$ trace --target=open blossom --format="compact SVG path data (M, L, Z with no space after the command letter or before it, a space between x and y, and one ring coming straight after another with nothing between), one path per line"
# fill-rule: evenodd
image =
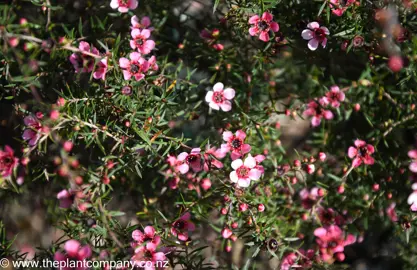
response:
M72 261L84 261L92 256L92 251L89 245L82 246L77 240L72 239L67 241L64 245L64 247L65 253L59 252L59 251L54 254L54 260L59 262L61 263L62 262L65 266L65 262ZM79 267L73 268L69 266L61 268L59 269L67 270L74 269L79 270L83 270L88 268L81 266L84 264L80 263L81 264L74 263L74 265L79 266L81 267Z
M215 110L219 110L220 108L224 111L226 112L231 110L232 106L231 100L234 98L235 94L235 90L231 88L228 88L224 89L224 87L223 83L217 82L213 87L213 91L208 91L205 98L206 102L208 102L210 107Z
M107 70L107 57L106 57L102 59L97 63L93 76L96 80L97 79L105 80L105 78Z
M226 153L230 152L231 150L231 156L232 160L235 160L241 157L245 154L250 152L251 148L250 144L245 144L244 141L246 137L246 133L242 130L238 130L234 136L232 132L228 131L223 132L223 140L227 142L226 143L221 145L221 150Z
M191 215L188 211L187 213L183 214L180 218L173 223L171 228L171 232L175 237L176 235L178 239L182 241L187 241L189 236L189 232L191 232L195 230L195 224L190 221Z
M42 129L42 126L39 120L35 117L31 115L25 117L23 121L27 128L23 131L22 138L27 141L28 141L29 145L29 146L33 146L37 144L38 141L41 136L40 134Z
M129 54L130 60L126 58L120 58L119 61L119 65L123 70L124 80L128 80L133 76L138 81L142 80L145 76L145 74L144 73L148 71L149 67L149 63L143 58L142 58L140 53L134 52Z
M320 99L319 103L316 101L312 101L307 104L307 108L303 113L304 116L312 116L311 123L313 127L316 127L320 125L322 117L323 119L329 120L333 119L333 114L330 110L326 110L323 106L326 105L324 99Z
M331 86L330 91L328 91L325 95L324 101L332 106L332 107L337 108L340 106L340 102L343 102L345 99L345 95L343 91L341 91L339 87L335 85L336 86Z
M414 183L412 186L413 191L409 196L407 200L407 202L410 206L410 209L414 212L416 212L417 210L417 183Z
M374 158L370 156L375 152L375 148L371 145L362 140L355 140L354 144L355 146L356 147L351 146L348 150L348 154L349 158L353 159L352 166L356 168L357 167L358 167L363 163L367 165L373 165L374 163Z
M124 13L128 12L129 9L133 10L137 8L138 4L138 0L111 0L111 1L110 5L112 9L118 9L119 12Z
M285 255L281 261L280 270L302 269L308 269L312 267L313 260L315 255L315 251L311 249L310 249L306 251L303 249L299 249L298 251L299 253L292 252Z
M4 151L0 150L0 173L2 177L8 177L12 175L13 171L18 165L18 163L19 159L14 156L14 152L12 148L7 145L6 145L4 149Z
M329 4L333 14L334 14L337 16L342 16L343 14L351 4L355 3L356 0L330 0L330 4Z
M176 164L176 170L183 174L187 173L191 167L194 172L198 172L202 170L202 163L200 151L201 151L200 148L193 148L190 153L183 152L177 156L177 161L179 161L180 162Z
M320 195L320 188L316 187L313 187L310 191L306 188L302 189L299 193L299 195L302 201L301 205L302 203L303 208L308 209L312 208L312 207L321 196Z
M69 190L62 190L57 194L57 198L60 202L60 208L70 208L74 201L74 196L73 191Z
M308 40L309 40L308 44L308 48L313 51L317 49L319 44L321 44L323 48L325 48L327 43L327 36L330 34L329 29L323 26L321 28L318 22L312 22L307 25L307 29L306 29L302 31L302 35L303 39Z
M350 234L345 238L344 232L337 225L331 225L327 227L318 228L314 231L314 235L317 237L316 242L319 246L320 253L321 257L325 262L330 263L334 262L334 256L336 256L337 260L342 261L344 260L345 256L343 253L344 251L344 247L348 245L353 244L356 240L355 236Z
M212 168L223 168L223 163L218 160L224 158L226 154L220 149L216 149L216 147L207 147L206 151L204 154L204 169L206 172L210 170Z
M257 164L255 158L254 158L249 154L247 158L243 161L241 159L237 159L233 161L231 165L234 170L230 174L230 179L233 183L237 183L239 187L248 187L250 184L251 180L257 180L261 177L262 173L261 171L255 168Z
M156 230L151 226L147 226L144 228L144 232L143 232L139 230L134 230L132 233L132 237L134 241L131 244L132 247L135 248L144 244L146 244L147 248L150 249L156 250L157 246L159 245L161 241L160 236L156 235Z
M149 270L158 269L162 269L158 266L165 264L163 262L167 260L165 253L161 251L157 252L155 248L151 246L145 245L147 246L138 246L135 250L135 254L131 257L131 261L132 265L139 267L145 265L145 268L140 268L143 269Z
M133 39L134 40L130 40L130 46L132 49L136 49L142 54L149 54L155 47L155 42L152 40L148 40L149 36L150 38L151 31L147 29L146 29L141 30L136 28L132 30L131 35Z
M91 56L81 53L74 53L69 57L70 61L73 65L76 73L85 72L90 72L93 70L95 62L95 58ZM97 55L99 55L99 51L93 46L90 46L90 44L84 41L81 41L79 45L79 50Z
M142 17L140 21L139 22L139 18L135 15L131 17L131 22L132 28L143 29L147 29L151 31L154 29L148 27L151 25L151 21L149 17L146 16Z
M254 158L256 162L256 164L255 169L259 170L263 175L264 171L264 167L259 163L261 163L267 158L263 155L259 155L261 154L257 155Z
M389 217L392 222L396 222L398 221L398 217L396 212L395 209L396 204L393 201L393 204L392 202L386 210L386 213L388 217Z
M413 161L410 163L409 168L411 172L416 173L417 173L417 150L410 150L408 153L408 155Z
M257 15L252 16L249 20L249 24L253 25L249 30L250 35L252 36L259 35L259 39L265 42L268 42L270 38L269 35L269 31L277 32L279 31L279 27L278 23L274 22L273 19L273 15L268 12L264 12L261 17Z
M159 67L157 63L156 58L155 56L151 56L148 60L149 68L150 69L154 71L158 71ZM152 73L151 71L150 74Z
M331 208L327 208L319 207L317 210L317 215L322 225L329 225L334 224L339 225L339 226L344 224L345 222L345 218L341 215L339 214Z

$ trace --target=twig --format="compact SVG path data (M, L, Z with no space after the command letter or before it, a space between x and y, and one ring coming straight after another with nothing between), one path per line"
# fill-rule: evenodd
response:
M110 228L108 224L107 218L107 214L105 209L104 208L102 204L101 199L98 200L98 205L102 214L102 221L104 224L110 236L120 248L124 248L123 244L119 241L114 233Z
M405 122L409 120L414 119L416 115L414 114L412 114L408 116L403 118L403 119L399 121L394 123L383 133L383 137L385 137L397 126L404 123Z

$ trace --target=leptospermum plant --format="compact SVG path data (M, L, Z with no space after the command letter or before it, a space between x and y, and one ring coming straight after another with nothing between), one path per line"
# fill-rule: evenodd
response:
M57 262L125 261L138 268L155 269L354 269L361 265L373 269L417 269L414 251L417 247L417 151L416 72L417 50L416 1L291 0L245 1L116 0L82 1L33 1L0 4L0 218L0 257L12 260L49 260Z

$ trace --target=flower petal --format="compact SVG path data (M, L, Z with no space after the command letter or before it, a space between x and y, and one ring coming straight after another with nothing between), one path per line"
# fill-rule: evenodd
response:
M241 159L237 159L235 160L231 163L231 167L235 170L236 170L242 166L244 164L242 160Z
M302 35L301 35L303 39L308 40L312 39L313 37L313 32L311 30L307 29L306 29L302 31Z
M226 88L223 93L223 95L226 99L230 99L229 100L234 98L235 96L235 90L231 88Z
M308 48L313 51L315 51L318 47L319 43L317 39L314 38L312 39L308 42Z
M319 23L317 22L312 22L308 24L307 23L307 27L313 30L320 27Z
M221 91L225 88L224 87L223 83L219 82L217 83L213 86L213 90L216 92Z

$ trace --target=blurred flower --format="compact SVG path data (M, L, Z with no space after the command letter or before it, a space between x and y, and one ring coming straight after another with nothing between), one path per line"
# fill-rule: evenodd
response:
M42 126L38 119L31 115L24 117L24 123L27 127L24 131L22 135L22 138L27 141L28 141L29 146L32 146L36 145L41 135L40 134L42 130Z
M341 91L339 87L335 85L330 87L330 91L328 91L325 95L324 99L325 104L330 104L332 107L337 108L340 106L340 102L343 102L345 99L345 95L343 91Z
M175 236L177 236L179 240L183 241L187 241L189 236L189 232L191 232L195 230L195 224L190 221L191 215L188 211L187 213L183 214L180 218L173 223L171 229L171 233Z
M327 43L327 36L330 34L329 29L323 26L321 28L318 22L312 22L307 25L307 29L306 29L302 31L302 35L303 39L308 40L309 40L308 44L308 48L313 51L317 49L319 45L320 43L324 49L325 48Z
M317 237L316 242L319 246L321 258L328 263L332 263L334 260L334 254L336 257L339 261L344 261L344 253L343 255L344 247L354 243L356 240L355 236L351 235L352 234L347 235L346 240L342 230L338 226L334 225L331 225L327 227L318 228L314 231L314 235ZM337 254L342 253L339 255Z
M332 13L336 15L337 16L342 16L343 14L351 4L355 3L356 0L330 0L330 7L332 11Z
M153 28L149 28L150 24L151 26L151 21L149 17L145 16L141 18L140 22L139 23L139 18L135 15L131 17L131 22L132 28L143 29L147 29L152 32Z
M74 53L69 57L70 61L73 65L76 73L83 72L90 72L94 69L95 59L91 56L81 53ZM85 52L91 53L97 55L99 55L99 51L93 46L90 47L90 44L84 41L81 41L79 45L79 50Z
M124 13L128 12L129 9L133 10L137 8L138 4L138 0L111 0L111 1L110 5L112 9L118 9L119 12Z
M125 80L129 80L133 76L138 81L142 80L145 76L144 72L147 72L149 67L149 63L143 58L142 58L140 53L134 52L129 54L130 60L126 58L120 58L119 61L119 65L122 69L123 74Z
M141 246L143 246L144 243L148 249L155 250L160 243L161 241L160 236L156 235L156 232L153 226L147 226L144 228L144 232L143 232L139 230L134 230L132 233L132 237L134 241L130 245L134 248Z
M348 154L349 158L353 159L352 166L356 168L357 167L358 167L363 163L368 165L372 165L374 164L374 160L371 156L375 151L374 147L371 145L362 140L355 140L354 144L355 146L356 147L351 146L348 150Z
M148 40L148 37L149 39L151 33L150 30L146 29L141 30L139 29L133 29L131 33L133 40L130 40L130 46L132 49L136 49L142 54L149 54L155 47L155 42L152 40Z
M95 70L93 74L93 77L96 79L100 79L105 80L105 78L107 70L107 57L105 57L97 63Z
M183 152L179 154L176 160L177 162L176 167L176 171L178 171L182 174L184 174L188 172L190 168L191 167L194 172L198 172L202 170L202 163L200 151L201 151L200 148L193 148L190 153Z
M320 125L322 117L323 119L329 120L333 119L333 113L329 110L324 109L323 106L326 105L326 99L322 99L319 101L314 101L316 100L311 101L307 104L307 108L303 113L304 116L312 116L311 123L313 127L316 127Z
M12 148L7 145L4 147L4 151L0 150L0 173L2 177L8 177L12 175L13 171L18 165L19 159L14 156L14 152Z

